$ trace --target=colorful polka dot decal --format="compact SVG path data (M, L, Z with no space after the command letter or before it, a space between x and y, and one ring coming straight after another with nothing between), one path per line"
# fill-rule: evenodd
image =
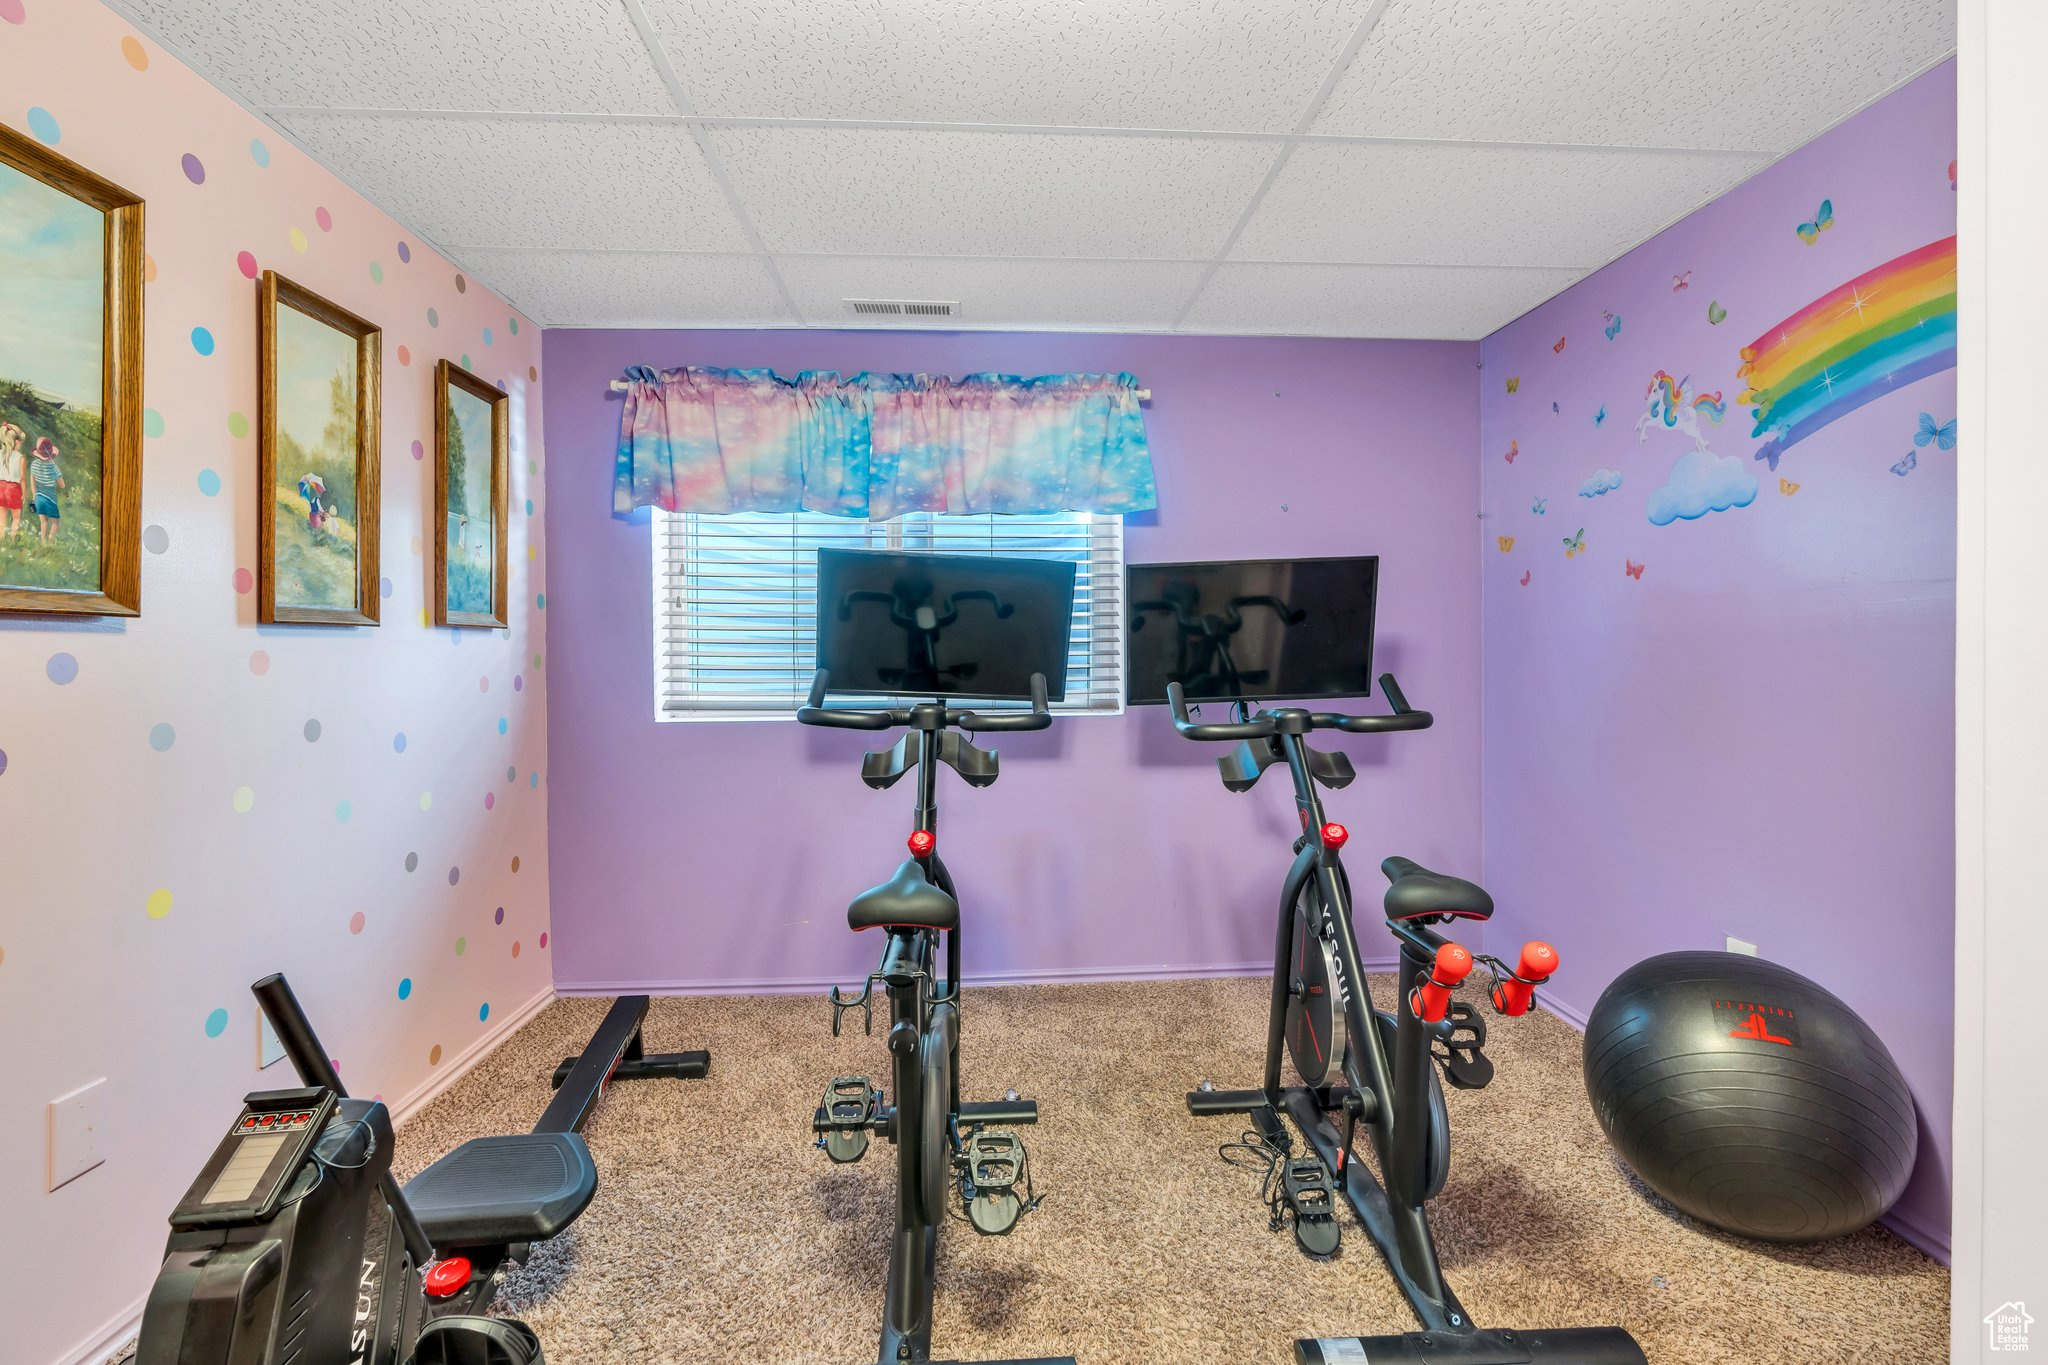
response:
M204 1026L205 1033L208 1038L219 1038L226 1030L229 1023L229 1014L225 1008L214 1008L206 1018Z
M408 977L400 980L397 989L398 999L402 1001L409 999L413 988L413 981Z
M457 273L454 278L454 282L458 293L462 293L466 292L467 284L466 278L461 273Z
M510 860L510 871L515 875L519 872L521 865L521 858L516 855Z
M249 152L256 165L261 168L267 168L270 163L270 152L263 140L255 137L249 144Z
M256 650L250 655L249 664L252 674L259 676L266 675L270 668L270 658L266 651Z
M144 435L149 438L157 438L163 435L165 428L165 422L160 412L153 408L146 408L144 414Z
M329 210L323 206L315 208L315 218L316 226L324 233L332 230L333 220Z
M460 879L460 870L459 866L451 866L447 878L449 886L454 886L458 884Z
M419 864L419 858L417 852L409 852L406 857L404 865L405 869L408 873L415 871Z
M401 263L409 263L411 258L411 251L409 245L406 241L400 240L396 246L396 253Z
M161 555L167 552L170 543L168 531L162 526L153 524L144 529L142 540L144 548L151 554Z
M463 955L466 951L466 937L458 936L454 943L454 954L459 957Z
M498 925L502 925L505 918L505 908L501 906L496 909L494 917L494 923Z
M197 156L189 152L184 154L181 160L181 167L186 178L194 185L202 185L206 177L203 165Z
M175 728L168 723L159 722L150 729L148 740L151 748L160 753L169 751L175 745L176 735Z
M393 744L394 751L401 754L405 752L407 747L407 737L402 731L394 735Z
M173 897L170 889L158 888L149 893L145 902L145 911L149 918L159 920L168 916L172 909Z
M288 232L287 239L290 246L294 252L303 254L308 250L309 242L302 228L294 226Z
M494 809L495 801L495 794L491 792L486 792L483 798L483 802L484 808L488 811Z
M374 283L383 284L384 277L381 263L373 260L369 264L369 272Z
M409 366L412 358L410 350L406 345L400 345L397 349L397 356L402 366Z
M139 40L131 35L122 37L120 46L124 58L136 71L146 71L149 64L148 53Z
M251 571L244 567L239 567L234 570L232 577L232 583L236 594L247 595L253 590L255 580Z
M51 656L46 665L46 675L51 682L61 686L69 684L77 678L79 671L79 665L77 659L69 653L59 652Z
M422 811L427 811L431 809L433 800L431 791L422 791L419 798L419 806Z
M196 482L200 491L204 496L211 497L215 496L220 492L222 484L219 474L211 469L202 469L198 474Z
M56 146L61 139L61 131L56 119L49 111L38 106L30 109L27 114L27 122L31 133L39 140L49 145Z
M338 802L335 809L335 817L338 823L347 823L352 817L353 809L351 801L345 799Z
M238 252L236 259L238 269L242 275L251 280L256 279L261 271L254 255L246 250Z
M442 1059L443 1053L441 1045L437 1043L431 1047L429 1054L429 1060L430 1066L437 1066Z
M548 932L544 931L539 935L538 946L543 949L548 948L549 936Z
M251 787L244 785L236 789L232 796L231 801L232 808L238 813L245 814L252 810L255 804L255 793Z
M411 453L413 458L417 461L423 459L424 453L424 446L421 440L416 439L411 442Z
M230 436L237 440L246 438L250 431L250 425L248 417L242 412L236 411L230 413L227 419L227 428Z
M490 1012L490 1006L487 1001L480 1006L478 1014L479 1021L483 1022L488 1020Z
M426 316L430 326L435 327L439 327L439 317L438 310L433 307L428 307Z
M200 356L211 356L214 352L216 343L213 334L205 326L196 326L191 330L190 339L193 348Z
M366 925L366 916L362 911L356 911L350 917L348 923L348 930L351 935L361 935Z

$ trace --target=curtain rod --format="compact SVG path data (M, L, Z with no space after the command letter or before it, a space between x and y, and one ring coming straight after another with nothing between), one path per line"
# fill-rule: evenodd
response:
M612 380L608 385L610 392L628 392L631 386L627 380ZM1152 395L1150 388L1138 388L1135 392L1136 400L1141 403L1147 403L1151 401Z

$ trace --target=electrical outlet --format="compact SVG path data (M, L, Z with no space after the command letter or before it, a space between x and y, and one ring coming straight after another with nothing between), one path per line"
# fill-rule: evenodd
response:
M1726 951L1753 957L1758 956L1758 948L1756 944L1741 939L1731 935L1726 937Z
M267 1069L285 1057L283 1045L272 1028L267 1015L259 1008L256 1012L258 1036L258 1069Z
M48 1139L47 1190L54 1191L104 1162L105 1077L48 1103Z

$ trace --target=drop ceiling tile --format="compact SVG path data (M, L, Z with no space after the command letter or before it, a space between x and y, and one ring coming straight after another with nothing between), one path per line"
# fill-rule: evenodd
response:
M501 294L545 326L783 327L798 324L777 290L765 260L756 256L504 250L461 251L460 262L482 283Z
M1393 0L1335 88L1311 132L1404 137L1788 151L1955 49L1954 0L1725 0L1710 6L1614 0Z
M854 0L822 5L814 0L644 0L694 112L702 115L1285 132L1294 129L1360 21L1372 7L1370 0L1310 0L1170 6L1136 0Z
M310 115L293 115L279 123L314 155L386 209L446 246L563 247L746 252L750 245L687 128L679 124Z
M1180 329L1189 332L1470 340L1481 338L1575 282L1585 272L1547 269L1495 269L1227 263L1220 266Z
M714 146L768 250L847 255L1051 256L1201 258L1218 251L1277 152L1274 144L1237 140L979 133L897 130L748 127L715 130Z
M807 321L814 325L927 327L942 330L1074 327L1161 330L1171 327L1207 268L1200 262L908 258L778 257L777 266ZM854 316L842 302L851 297L958 301L961 309L950 318L876 320Z
M1511 149L1419 144L1318 143L1298 145L1233 249L1232 259L1310 262L1591 267L1604 263L1768 164L1767 158L1743 155L1531 148Z
M243 99L262 107L313 107L672 114L676 111L621 0L422 0L310 4L303 0L117 0L116 6Z

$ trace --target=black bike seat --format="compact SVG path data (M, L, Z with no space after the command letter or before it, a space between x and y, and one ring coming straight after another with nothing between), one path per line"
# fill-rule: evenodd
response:
M876 927L920 927L938 930L952 930L958 927L959 907L953 896L927 880L923 869L916 859L904 860L890 879L858 895L848 906L848 922L852 929L858 931Z
M1385 859L1381 866L1390 883L1383 900L1387 919L1404 920L1440 915L1484 921L1493 914L1493 901L1485 890L1472 882L1431 871L1410 859L1396 856Z

